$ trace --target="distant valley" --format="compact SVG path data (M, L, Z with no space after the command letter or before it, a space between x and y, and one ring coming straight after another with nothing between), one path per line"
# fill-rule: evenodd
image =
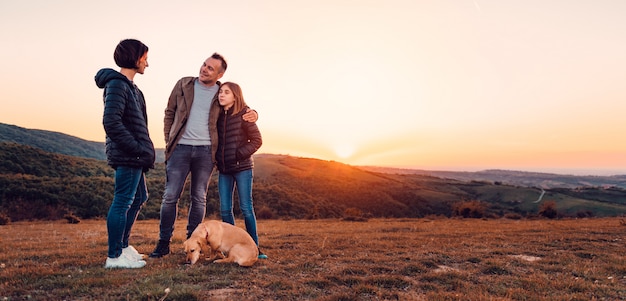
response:
M425 175L458 180L463 181L483 181L528 187L535 187L547 189L552 188L568 188L591 187L615 187L626 188L626 175L604 176L589 176L567 175L547 173L506 170L487 170L474 172L438 171L376 167L360 167L367 170L384 173L397 173L402 174Z

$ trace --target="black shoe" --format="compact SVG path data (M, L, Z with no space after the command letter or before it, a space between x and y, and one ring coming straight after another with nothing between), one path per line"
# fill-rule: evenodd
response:
M168 241L159 240L159 241L154 251L148 255L151 258L159 258L166 255L170 253L170 242Z

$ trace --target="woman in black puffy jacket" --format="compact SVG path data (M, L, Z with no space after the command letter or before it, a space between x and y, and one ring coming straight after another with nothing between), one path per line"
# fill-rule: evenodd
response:
M133 81L135 74L143 74L148 64L147 59L148 47L138 40L127 39L120 42L117 46L114 53L114 59L117 65L121 68L119 72L109 68L103 68L96 73L95 80L98 87L104 89L103 97L104 101L103 125L106 133L106 151L108 164L115 169L115 188L113 200L107 214L108 252L105 268L140 268L147 265L142 256L133 246L129 245L130 232L143 204L148 198L148 193L145 180L145 172L149 169L154 167L155 155L155 150L148 131L146 108L146 104L142 93Z
M218 185L220 200L220 213L223 221L234 225L233 202L234 189L236 184L242 213L247 231L258 246L257 226L252 197L253 169L253 162L252 155L262 146L262 138L256 123L243 121L242 116L247 108L240 86L231 82L226 82L221 85L218 93L219 101L222 111L217 121L218 137L218 147L215 160L219 171L219 181ZM259 258L264 259L268 257L259 250Z

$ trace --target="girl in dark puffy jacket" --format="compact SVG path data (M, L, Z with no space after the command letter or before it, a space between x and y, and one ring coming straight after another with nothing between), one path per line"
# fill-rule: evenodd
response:
M226 82L221 85L218 93L219 101L222 111L217 121L218 137L218 148L215 160L219 171L219 178L218 187L220 199L220 213L223 221L234 225L233 202L234 189L236 184L242 213L247 231L258 246L257 224L253 204L252 192L253 174L253 162L252 155L262 146L262 138L256 123L243 121L242 116L248 107L245 103L240 85L230 82ZM259 250L259 258L266 259L268 257Z

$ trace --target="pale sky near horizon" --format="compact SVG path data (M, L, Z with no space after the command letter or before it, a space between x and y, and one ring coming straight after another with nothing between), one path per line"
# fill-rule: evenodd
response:
M0 122L28 128L56 131L93 141L105 141L102 126L102 91L95 86L94 75L102 67L116 68L112 55L117 42L126 38L137 38L149 46L148 69L134 80L146 96L151 136L157 147L163 147L163 112L171 89L181 76L197 76L201 63L213 52L224 54L230 66L222 80L241 84L247 103L260 113L259 125L265 142L259 152L318 158L351 164L444 170L479 170L491 168L565 173L626 174L626 140L622 138L626 117L626 0L575 1L565 0L536 1L490 0L291 1L287 0L252 1L102 1L27 1L0 1L0 104Z

